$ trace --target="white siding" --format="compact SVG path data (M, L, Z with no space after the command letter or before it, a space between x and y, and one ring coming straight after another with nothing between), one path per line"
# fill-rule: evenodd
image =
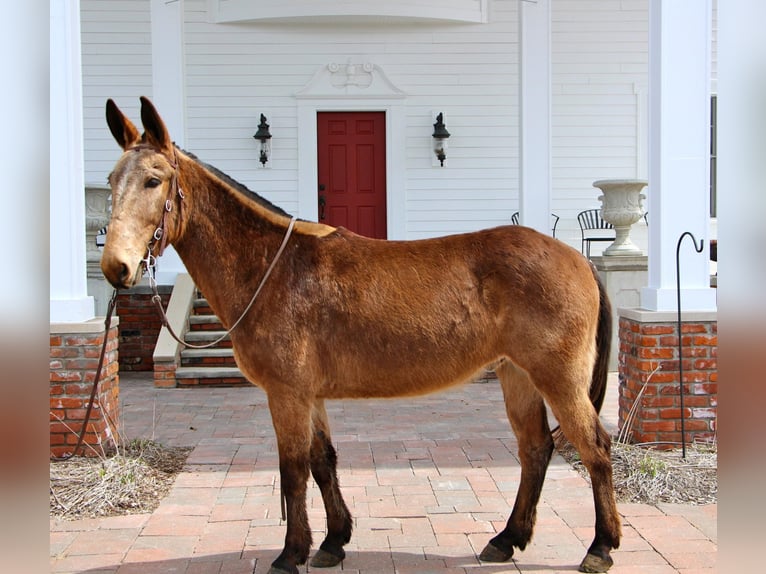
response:
M633 178L645 173L645 166L639 165L639 138L645 135L645 128L638 125L644 119L639 115L640 98L645 97L648 73L648 1L583 0L554 0L552 20L553 112L552 145L553 195L552 208L561 218L556 235L579 247L580 232L576 219L577 213L583 209L600 207L599 190L592 187L593 181L605 178Z
M205 0L187 0L186 38L188 147L258 192L292 211L297 207L297 108L294 94L303 88L320 68L332 62L371 62L380 66L391 81L406 94L406 118L406 172L406 235L412 238L474 229L508 222L517 202L516 94L517 89L515 1L495 2L489 24L415 23L259 23L244 25L217 25L210 22ZM434 110L442 111L450 133L447 164L444 169L432 167L431 136ZM260 169L256 158L257 144L252 138L260 112L267 114L271 126L273 158L269 170Z
M105 103L108 98L114 99L123 111L134 120L138 121L139 95L152 96L152 87L150 13L150 0L81 0L82 70L83 80L85 167L85 185L106 185L106 178L120 154L105 122Z
M379 66L396 87L405 92L405 147L403 171L406 220L402 227L410 239L504 224L518 208L518 45L517 0L489 0L487 24L396 20L286 20L228 24L214 24L206 0L185 0L186 148L292 212L298 209L298 122L296 93L306 86L318 70L329 63L370 62ZM645 104L648 64L648 0L552 0L553 211L561 217L557 235L579 249L579 230L575 217L581 209L600 206L592 181L612 177L634 177L645 174ZM105 125L103 108L106 97L112 97L132 117L138 119L138 95L151 95L150 0L82 0L83 64L85 111L86 183L102 183L118 153ZM450 137L445 168L433 167L431 146L433 112L443 111ZM261 112L267 115L273 137L269 169L259 167L257 142L252 138Z

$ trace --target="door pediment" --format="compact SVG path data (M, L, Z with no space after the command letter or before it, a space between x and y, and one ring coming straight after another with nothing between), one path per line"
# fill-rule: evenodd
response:
M295 98L310 98L317 99L346 97L355 99L362 98L404 98L407 94L394 85L379 66L370 62L354 62L349 60L344 64L332 62L320 68L306 85L295 94Z

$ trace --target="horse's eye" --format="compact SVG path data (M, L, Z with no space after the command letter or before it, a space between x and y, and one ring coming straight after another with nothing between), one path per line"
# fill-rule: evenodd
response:
M148 188L154 188L160 185L161 183L160 179L155 178L151 178L146 182L145 186Z

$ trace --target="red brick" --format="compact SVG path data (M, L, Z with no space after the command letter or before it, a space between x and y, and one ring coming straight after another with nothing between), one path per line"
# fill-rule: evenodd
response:
M653 347L657 345L658 341L657 337L645 336L641 336L636 340L636 344L645 347Z
M708 421L704 420L696 419L687 419L684 421L685 431L702 431L706 432L711 430Z
M678 376L677 372L664 372L658 371L650 376L650 384L669 383L678 382Z
M51 433L49 441L50 446L58 446L66 444L66 435L59 433ZM59 456L61 455L54 454L54 456Z
M67 346L77 346L81 347L86 346L99 346L103 344L103 333L96 335L65 335L63 344Z
M82 380L81 374L77 372L65 371L51 371L50 374L50 382L65 382L78 381Z
M703 324L686 323L682 323L681 328L681 333L707 333L708 331L707 326Z
M656 421L641 421L641 429L645 432L673 431L675 428L675 421L671 420L660 420Z
M676 399L671 396L657 396L653 397L647 397L642 399L642 405L647 408L654 408L671 407L676 404Z
M676 327L667 325L655 324L640 324L640 332L645 335L662 335L674 333Z
M697 419L711 419L716 418L717 414L716 409L712 408L694 408L692 410L691 417Z
M50 405L52 409L66 409L79 408L83 406L83 398L61 397L51 397L50 401Z
M684 400L684 405L688 407L707 407L711 406L710 395L685 395Z
M695 336L694 339L694 345L698 345L717 346L717 336Z
M692 384L690 387L690 393L697 395L704 395L702 394L711 395L717 393L717 383L700 383L696 384Z
M717 361L708 359L700 359L693 362L693 368L699 370L713 370L717 369Z
M709 347L686 347L682 349L682 356L688 358L708 358L708 353Z
M661 346L669 347L673 346L674 347L678 347L678 338L676 334L672 335L663 336L659 338L659 342Z
M673 349L669 348L651 348L641 347L638 352L639 357L649 359L672 359L675 354Z
M55 358L67 358L78 357L80 354L80 347L56 347L50 349L50 357Z
M88 359L84 358L78 358L74 359L66 359L66 368L73 370L95 370L98 364L98 360L91 358Z
M709 373L705 372L687 372L685 371L683 375L683 383L704 383L709 381Z
M679 408L673 407L675 408L668 408L660 410L660 419L680 419L683 413L684 418L691 418L692 411L688 408L684 408L683 411Z

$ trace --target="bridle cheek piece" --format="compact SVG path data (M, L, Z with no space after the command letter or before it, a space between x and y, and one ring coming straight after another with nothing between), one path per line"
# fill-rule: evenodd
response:
M172 158L156 147L146 144L141 144L127 150L136 152L147 149L151 150L164 156L170 164L174 171L170 181L168 196L165 201L163 213L158 226L157 226L147 247L147 256L142 260L143 270L142 274L147 273L152 281L156 268L156 258L162 255L167 246L167 217L173 210L173 199L177 195L179 199L179 220L183 218L183 202L185 195L182 189L178 183L178 168L177 153L174 149ZM157 251L156 256L153 251L157 245Z

